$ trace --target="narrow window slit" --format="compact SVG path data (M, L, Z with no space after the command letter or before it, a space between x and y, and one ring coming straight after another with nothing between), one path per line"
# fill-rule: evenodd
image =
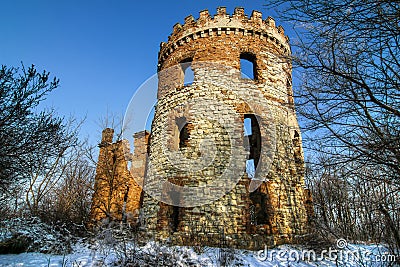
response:
M252 179L256 177L256 173L257 167L259 163L261 154L261 134L258 122L256 115L252 114L244 114L244 128L245 138L244 136L245 144L245 149L249 152L249 156L246 162L246 172L248 177Z
M240 60L241 78L245 79L256 80L257 80L257 74L256 59L255 55L254 55L250 53L242 53L240 56Z

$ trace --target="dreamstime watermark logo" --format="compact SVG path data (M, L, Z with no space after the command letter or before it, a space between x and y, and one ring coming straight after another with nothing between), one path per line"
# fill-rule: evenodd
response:
M340 249L343 249L347 247L348 245L347 240L343 239L344 238L340 238L338 239L337 239L336 243L336 247Z
M145 129L151 114L155 114L152 129L151 149L148 162L146 179L142 187L145 192L159 201L172 205L183 207L194 207L210 203L222 197L233 189L243 176L248 156L243 143L244 136L239 136L243 129L243 115L249 113L254 115L260 128L261 136L268 137L261 147L260 155L262 164L258 164L255 173L268 171L274 158L275 146L275 125L273 116L269 108L269 102L257 85L241 79L239 70L220 64L209 62L198 62L196 66L192 66L195 70L196 75L193 83L185 86L179 85L179 73L187 67L178 65L161 71L154 75L139 87L132 98L125 114L123 129L123 137L131 141L131 136L135 133ZM176 126L178 120L189 120L194 134L193 142L197 150L196 157L189 157L179 149L174 148L170 145L180 136L180 132L185 125L185 121ZM171 175L171 170L179 173L179 177L191 177L195 173L203 173L212 179L204 185L194 186L183 186L170 182L167 177ZM252 192L258 188L264 180L265 175L251 179L249 191ZM179 192L179 198L164 193L166 189L172 192ZM159 102L155 103L157 94ZM141 181L137 181L140 186Z
M336 241L336 247L332 248L324 249L320 251L304 249L268 249L266 245L264 250L257 251L255 256L259 261L280 262L298 262L302 261L307 262L314 262L329 261L339 263L348 263L385 262L396 262L396 256L388 253L387 251L374 251L369 248L353 246L348 244L348 242L344 239L341 238Z

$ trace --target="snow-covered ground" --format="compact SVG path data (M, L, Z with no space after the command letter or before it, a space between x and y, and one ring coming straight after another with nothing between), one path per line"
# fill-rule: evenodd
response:
M0 267L19 266L29 267L52 266L68 267L99 266L243 266L361 266L369 267L393 266L394 258L383 245L349 244L343 239L339 239L333 247L322 248L317 251L310 250L297 246L282 245L274 248L257 251L212 248L208 247L189 247L169 246L150 241L146 245L139 247L133 240L138 240L126 235L129 231L119 225L110 228L106 227L96 235L84 240L78 240L71 236L68 231L62 231L52 226L46 225L36 218L28 218L24 219L16 218L7 221L3 221L0 225L0 243L21 236L25 236L31 241L25 249L29 251L39 251L19 254L8 254L0 255ZM44 254L50 251L57 254Z
M280 266L391 266L393 260L384 247L373 245L355 245L347 244L346 248L339 250L337 247L318 252L314 255L312 251L304 250L286 245L263 251L230 250L214 248L167 247L151 242L145 246L138 247L128 243L121 245L113 245L113 246L98 244L87 245L82 243L75 246L72 253L65 255L53 255L38 253L26 253L18 254L0 255L0 266L27 266L31 267L48 266L118 266L123 265L124 260L140 255L143 257L144 253L148 258L154 258L151 262L141 266L170 266L167 262L173 261L175 266Z

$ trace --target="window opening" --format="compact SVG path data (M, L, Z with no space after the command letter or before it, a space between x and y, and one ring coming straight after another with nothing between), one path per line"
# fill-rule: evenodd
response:
M250 159L246 160L246 172L249 178L253 179L255 176L255 170L254 159Z
M241 77L245 79L257 80L256 73L256 58L253 54L247 53L242 53L240 56L240 63Z
M179 132L179 136L177 136L176 134L177 139L179 137L178 142L176 143L178 143L177 147L182 148L187 147L189 142L190 136L191 123L188 123L185 117L180 117L175 119L176 125L177 135Z
M179 138L179 148L183 148L188 146L188 143L190 135L188 129L188 123L186 123L182 128L180 131Z
M250 194L250 198L254 207L254 215L253 222L254 224L259 225L269 224L270 217L269 212L270 214L269 208L271 204L267 192L262 192L259 187L257 190L251 193Z
M181 69L182 67L183 77L183 82L184 86L193 84L194 78L194 72L192 68L192 59L186 59L180 63Z
M172 202L176 205L172 206L171 221L171 228L172 232L176 232L178 229L178 228L180 221L180 207L178 206L179 202L180 195L179 192L172 191L171 193L170 191L170 195Z
M300 141L300 136L298 132L299 131L294 131L294 137L292 141L293 142L294 154L295 161L296 163L300 163L301 162L301 158Z
M259 126L256 115L252 114L244 114L244 122L245 144L246 150L249 151L249 156L246 162L246 172L249 178L255 178L256 174L256 169L260 159L261 149L261 134Z
M245 134L243 135L248 136L252 135L251 123L251 119L250 118L246 118L245 116L244 123L244 132Z

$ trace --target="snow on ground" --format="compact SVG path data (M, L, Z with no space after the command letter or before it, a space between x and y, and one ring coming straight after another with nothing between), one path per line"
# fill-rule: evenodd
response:
M145 254L149 257L155 259L151 265L147 264L142 266L164 266L163 260L172 258L175 266L194 266L286 266L297 266L301 267L312 266L388 266L392 260L383 246L369 245L358 245L346 244L346 249L340 250L335 247L314 254L310 251L285 245L262 251L254 251L210 248L172 247L163 246L153 242L149 242L146 246L139 248L133 244L129 244L106 246L99 244L94 244L90 245L81 243L74 246L73 253L65 255L53 255L38 253L26 253L18 254L0 255L0 266L8 267L15 266L33 267L50 266L54 267L63 266L79 267L88 266L117 266L122 265L121 259L132 257Z
M128 263L135 263L135 266L248 266L296 266L300 267L311 266L363 266L368 267L393 266L394 259L383 245L349 244L343 239L338 239L336 244L329 248L322 248L318 251L313 251L297 246L284 245L277 247L254 252L245 250L224 249L205 247L190 247L168 246L153 242L149 242L140 248L130 239L124 235L125 230L119 226L115 228L111 227L99 232L97 236L76 242L72 247L72 253L61 254L65 251L70 251L72 240L77 240L66 232L62 232L52 226L46 225L36 218L16 218L7 221L3 221L0 225L0 241L5 241L16 236L23 236L33 241L26 249L30 251L40 251L27 253L0 255L0 267L9 267L20 266L37 267L46 266L59 267L122 266ZM38 253L48 251L59 254L50 254Z

